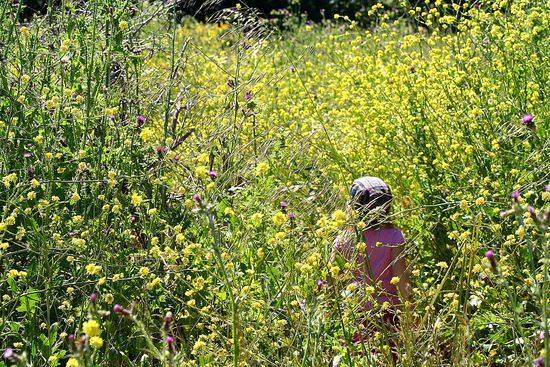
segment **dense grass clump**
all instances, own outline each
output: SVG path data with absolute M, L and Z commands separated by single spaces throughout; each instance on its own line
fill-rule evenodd
M 282 32 L 255 18 L 244 8 L 229 10 L 210 25 L 187 20 L 178 25 L 173 7 L 159 3 L 134 5 L 123 1 L 80 3 L 64 0 L 61 8 L 24 24 L 18 22 L 19 3 L 0 2 L 0 344 L 4 353 L 0 366 L 260 366 L 393 365 L 411 366 L 454 365 L 550 365 L 548 325 L 548 224 L 550 220 L 549 77 L 550 67 L 550 3 L 520 0 L 511 4 L 475 4 L 431 5 L 423 9 L 403 5 L 403 10 L 430 29 L 388 20 L 378 5 L 369 11 L 376 28 L 365 30 L 344 16 Z M 379 331 L 364 345 L 351 343 L 361 302 L 373 294 L 350 282 L 353 264 L 329 261 L 333 239 L 346 226 L 360 226 L 353 212 L 344 212 L 350 182 L 361 175 L 380 176 L 391 185 L 395 198 L 390 219 L 405 231 L 413 297 L 401 306 L 401 330 L 391 336 Z M 394 339 L 397 358 L 394 362 L 387 337 Z M 384 308 L 381 304 L 368 316 L 375 318 Z M 339 281 L 327 287 L 327 276 Z

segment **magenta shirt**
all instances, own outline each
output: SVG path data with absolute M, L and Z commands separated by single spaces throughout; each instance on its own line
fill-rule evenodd
M 396 287 L 389 282 L 394 276 L 392 266 L 393 261 L 392 256 L 392 248 L 404 244 L 405 240 L 401 230 L 392 226 L 383 226 L 376 228 L 368 228 L 363 231 L 363 236 L 366 246 L 365 254 L 357 254 L 357 262 L 359 266 L 358 270 L 354 271 L 355 278 L 358 285 L 365 284 L 371 284 L 371 277 L 368 269 L 370 263 L 370 271 L 372 271 L 372 276 L 376 283 L 380 282 L 380 287 L 375 289 L 379 294 L 378 298 L 380 303 L 387 301 L 394 305 L 399 303 L 398 293 Z M 347 261 L 351 261 L 353 256 L 355 243 L 352 236 L 346 236 L 345 234 L 337 238 L 334 245 L 336 249 Z M 371 310 L 372 306 L 369 301 L 364 307 Z M 365 255 L 369 262 L 362 265 L 365 259 Z

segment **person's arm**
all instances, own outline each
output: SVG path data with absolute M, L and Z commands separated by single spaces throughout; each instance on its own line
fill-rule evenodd
M 328 264 L 329 268 L 333 265 L 335 265 L 337 256 L 342 257 L 345 261 L 349 261 L 353 251 L 354 243 L 355 239 L 353 230 L 347 227 L 335 240 L 333 244 L 330 259 Z M 329 272 L 326 279 L 327 283 L 333 285 L 336 279 L 332 279 L 332 278 Z M 345 269 L 341 269 L 342 273 Z
M 404 253 L 404 243 L 392 248 L 392 260 L 393 258 L 392 266 L 393 274 L 399 278 L 398 289 L 401 296 L 404 301 L 410 301 L 410 280 Z

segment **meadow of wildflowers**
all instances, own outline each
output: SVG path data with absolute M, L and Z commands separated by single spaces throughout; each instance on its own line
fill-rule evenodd
M 97 0 L 82 2 L 63 0 L 60 7 L 27 23 L 17 20 L 23 2 L 0 1 L 0 332 L 1 366 L 330 366 L 381 366 L 394 364 L 405 366 L 550 366 L 550 338 L 548 334 L 550 185 L 550 2 L 537 0 L 400 4 L 409 18 L 396 20 L 376 5 L 369 12 L 376 26 L 365 30 L 344 16 L 309 25 L 291 17 L 282 29 L 255 18 L 251 10 L 238 7 L 220 15 L 211 25 L 188 20 L 178 25 L 171 4 Z M 374 333 L 365 345 L 351 343 L 360 302 L 373 291 L 350 285 L 348 264 L 329 263 L 332 241 L 344 226 L 357 224 L 352 212 L 344 212 L 350 182 L 362 175 L 380 176 L 391 185 L 395 196 L 391 220 L 403 229 L 412 284 L 412 299 L 401 306 L 401 328 L 396 334 Z M 387 337 L 394 339 L 396 353 L 388 348 Z M 341 275 L 330 287 L 324 279 Z M 385 312 L 379 304 L 370 315 Z

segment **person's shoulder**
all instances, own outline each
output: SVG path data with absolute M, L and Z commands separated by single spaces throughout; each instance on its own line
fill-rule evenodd
M 400 228 L 392 224 L 384 224 L 384 225 L 380 227 L 383 230 L 389 232 L 401 232 Z
M 405 241 L 404 235 L 402 231 L 399 227 L 392 225 L 388 225 L 384 227 L 384 228 L 388 235 L 394 240 L 391 241 L 395 244 L 398 244 L 406 242 Z

